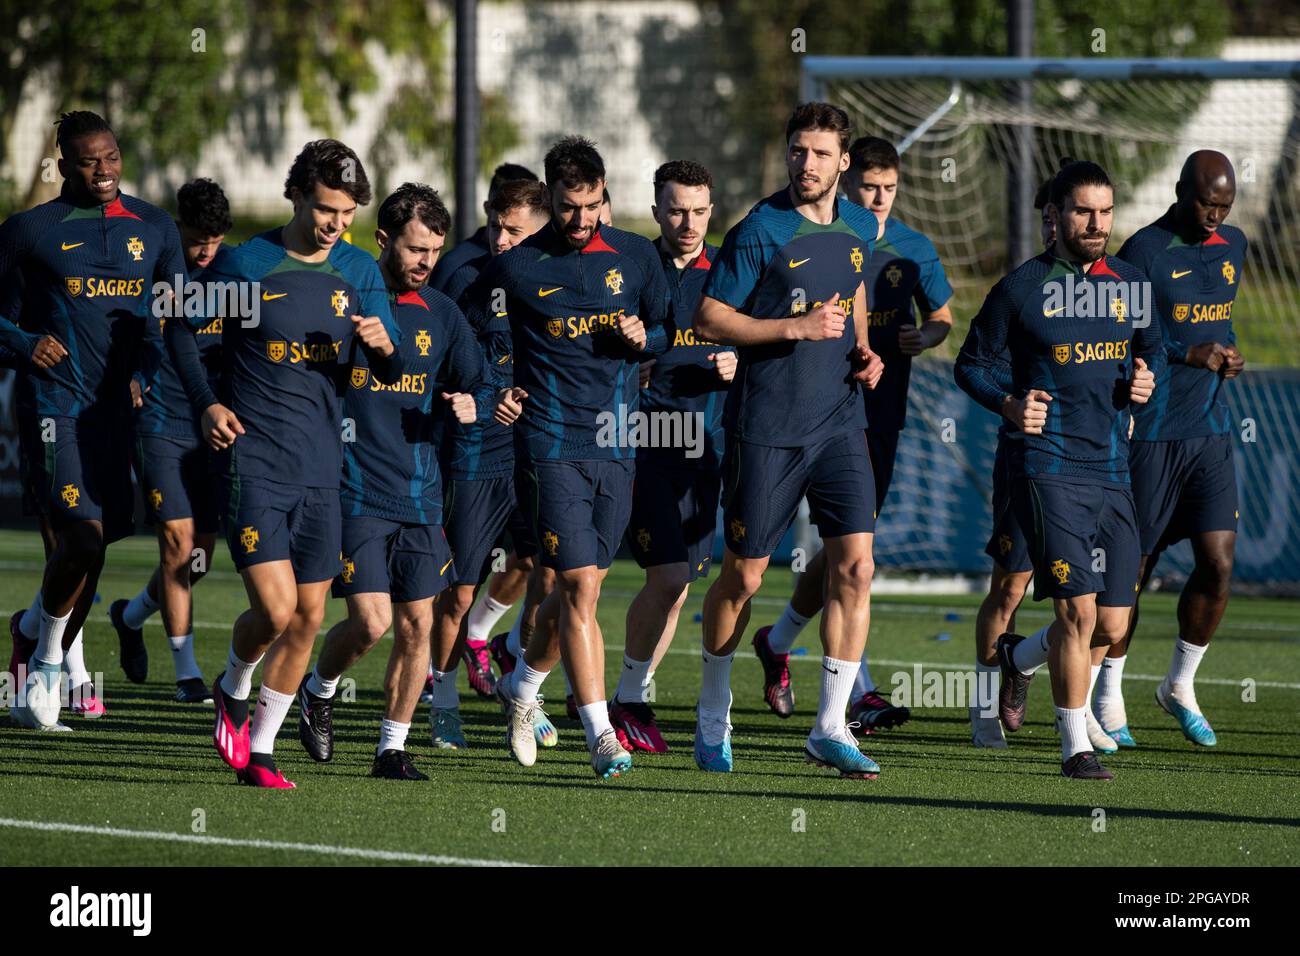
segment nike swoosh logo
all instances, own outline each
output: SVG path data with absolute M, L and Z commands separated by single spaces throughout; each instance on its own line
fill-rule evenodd
M 555 288 L 544 290 L 539 287 L 538 293 L 539 297 L 544 297 L 561 290 L 564 287 L 555 287 Z
M 502 365 L 509 361 L 511 357 L 510 355 L 505 355 L 500 358 L 497 362 L 498 365 Z
M 448 567 L 450 567 L 454 560 L 454 556 L 453 558 L 448 560 L 442 567 L 439 572 L 440 576 L 445 573 Z
M 494 314 L 498 317 L 504 317 L 508 315 L 508 312 L 502 311 L 501 312 L 497 312 Z
M 1171 273 L 1171 279 L 1177 279 L 1190 274 L 1192 270 L 1188 269 L 1180 272 L 1176 271 Z
M 61 251 L 68 251 L 76 248 L 85 244 L 84 242 L 79 242 L 75 243 L 61 243 Z
M 805 263 L 810 260 L 810 257 L 797 261 L 791 258 L 788 264 L 790 269 L 794 269 Z
M 262 294 L 262 301 L 270 301 L 287 296 L 288 293 L 275 293 L 275 294 L 264 291 Z
M 837 669 L 833 669 L 824 665 L 823 666 L 824 670 L 835 675 L 839 675 L 839 671 Z
M 1066 306 L 1061 306 L 1056 309 L 1052 310 L 1048 310 L 1044 309 L 1044 316 L 1047 317 L 1053 316 L 1065 310 Z

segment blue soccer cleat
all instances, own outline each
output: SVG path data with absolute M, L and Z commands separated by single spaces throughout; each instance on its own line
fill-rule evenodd
M 630 771 L 632 767 L 632 757 L 619 743 L 616 732 L 611 728 L 601 734 L 591 752 L 592 767 L 596 775 L 603 779 L 609 779 Z
M 1132 736 L 1128 725 L 1126 724 L 1115 730 L 1106 730 L 1105 732 L 1121 747 L 1133 748 L 1137 746 L 1135 739 Z
M 695 730 L 694 753 L 695 762 L 701 770 L 726 773 L 733 770 L 733 762 L 730 733 L 732 727 L 727 721 L 713 718 L 702 718 L 697 715 L 697 722 Z M 721 742 L 712 745 L 705 742 L 703 728 L 705 721 L 709 724 L 711 730 L 721 729 Z
M 1157 688 L 1155 694 L 1158 705 L 1177 720 L 1184 735 L 1188 740 L 1200 746 L 1213 747 L 1218 742 L 1215 733 L 1204 716 L 1180 704 L 1175 698 L 1166 678 Z
M 458 708 L 431 708 L 430 714 L 431 730 L 431 742 L 435 748 L 450 750 L 465 749 L 467 744 L 463 731 L 462 719 Z
M 544 699 L 540 694 L 537 699 L 537 706 L 534 713 L 534 734 L 536 742 L 540 747 L 553 748 L 558 744 L 558 731 L 543 709 Z
M 881 770 L 877 764 L 858 749 L 857 742 L 847 727 L 842 738 L 817 738 L 810 735 L 807 741 L 805 751 L 806 761 L 821 767 L 838 770 L 843 778 L 864 779 L 875 779 Z

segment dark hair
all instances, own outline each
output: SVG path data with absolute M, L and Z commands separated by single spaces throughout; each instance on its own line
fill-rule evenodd
M 675 160 L 662 164 L 654 173 L 654 195 L 657 201 L 661 190 L 666 184 L 673 182 L 686 186 L 703 186 L 713 189 L 713 178 L 709 170 L 701 164 L 690 160 Z
M 809 102 L 797 106 L 787 123 L 785 137 L 787 143 L 796 132 L 808 130 L 823 130 L 838 133 L 841 151 L 847 151 L 852 134 L 852 127 L 848 114 L 841 108 L 832 104 L 823 102 Z
M 512 163 L 504 163 L 497 166 L 489 182 L 488 195 L 489 202 L 505 183 L 517 181 L 538 181 L 537 175 L 527 168 L 521 165 Z
M 1034 209 L 1040 211 L 1044 209 L 1049 201 L 1052 179 L 1050 178 L 1041 183 L 1036 192 L 1033 203 Z
M 544 159 L 545 181 L 551 189 L 560 184 L 569 189 L 582 185 L 592 185 L 605 179 L 605 166 L 592 141 L 579 136 L 569 136 L 561 139 L 551 146 Z
M 437 192 L 427 185 L 407 182 L 401 185 L 380 204 L 377 216 L 377 226 L 392 239 L 400 235 L 411 220 L 416 218 L 433 233 L 446 236 L 451 226 L 450 214 Z
M 99 114 L 84 110 L 76 110 L 61 113 L 54 125 L 57 127 L 56 140 L 61 156 L 66 159 L 74 158 L 70 151 L 71 144 L 76 140 L 89 135 L 105 132 L 115 136 L 109 125 Z
M 851 167 L 861 172 L 872 169 L 895 170 L 900 169 L 900 157 L 894 146 L 886 140 L 872 136 L 864 136 L 854 141 L 849 148 Z
M 490 209 L 501 215 L 517 207 L 525 207 L 535 213 L 550 214 L 549 194 L 545 185 L 537 180 L 514 180 L 503 183 L 488 203 Z
M 1065 163 L 1051 181 L 1049 192 L 1049 202 L 1062 212 L 1066 198 L 1072 196 L 1074 189 L 1081 186 L 1098 186 L 1114 188 L 1104 169 L 1097 164 L 1089 161 L 1071 161 Z
M 355 152 L 343 143 L 333 139 L 320 139 L 307 143 L 293 161 L 285 184 L 284 197 L 292 199 L 292 189 L 296 188 L 305 196 L 311 194 L 318 183 L 346 193 L 359 205 L 367 205 L 372 199 L 371 187 L 364 169 Z
M 219 184 L 208 178 L 197 178 L 180 186 L 176 195 L 179 221 L 203 237 L 213 237 L 227 234 L 233 226 L 228 199 Z

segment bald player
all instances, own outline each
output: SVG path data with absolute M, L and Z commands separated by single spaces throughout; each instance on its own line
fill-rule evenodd
M 1187 157 L 1176 186 L 1176 201 L 1158 220 L 1135 233 L 1120 250 L 1120 257 L 1143 271 L 1150 280 L 1166 343 L 1169 365 L 1157 385 L 1155 401 L 1136 410 L 1130 464 L 1142 552 L 1140 587 L 1145 587 L 1164 549 L 1177 542 L 1190 538 L 1195 563 L 1181 593 L 1177 611 L 1178 629 L 1170 670 L 1155 692 L 1158 705 L 1176 719 L 1186 739 L 1200 746 L 1214 746 L 1217 740 L 1196 699 L 1193 683 L 1198 666 L 1226 610 L 1239 516 L 1229 409 L 1225 397 L 1225 383 L 1243 373 L 1244 360 L 1236 346 L 1231 316 L 1247 253 L 1247 241 L 1241 230 L 1224 224 L 1236 197 L 1235 173 L 1228 157 L 1214 150 L 1198 150 Z M 1134 747 L 1120 686 L 1129 643 L 1139 618 L 1135 607 L 1127 637 L 1110 648 L 1099 677 L 1094 707 L 1104 729 L 1122 746 Z

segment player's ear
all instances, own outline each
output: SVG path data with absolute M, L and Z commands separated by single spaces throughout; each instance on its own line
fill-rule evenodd
M 389 242 L 389 237 L 385 230 L 377 228 L 375 232 L 375 239 L 381 251 L 386 250 Z
M 841 155 L 839 163 L 839 170 L 841 174 L 847 171 L 851 161 L 850 154 L 845 150 Z

